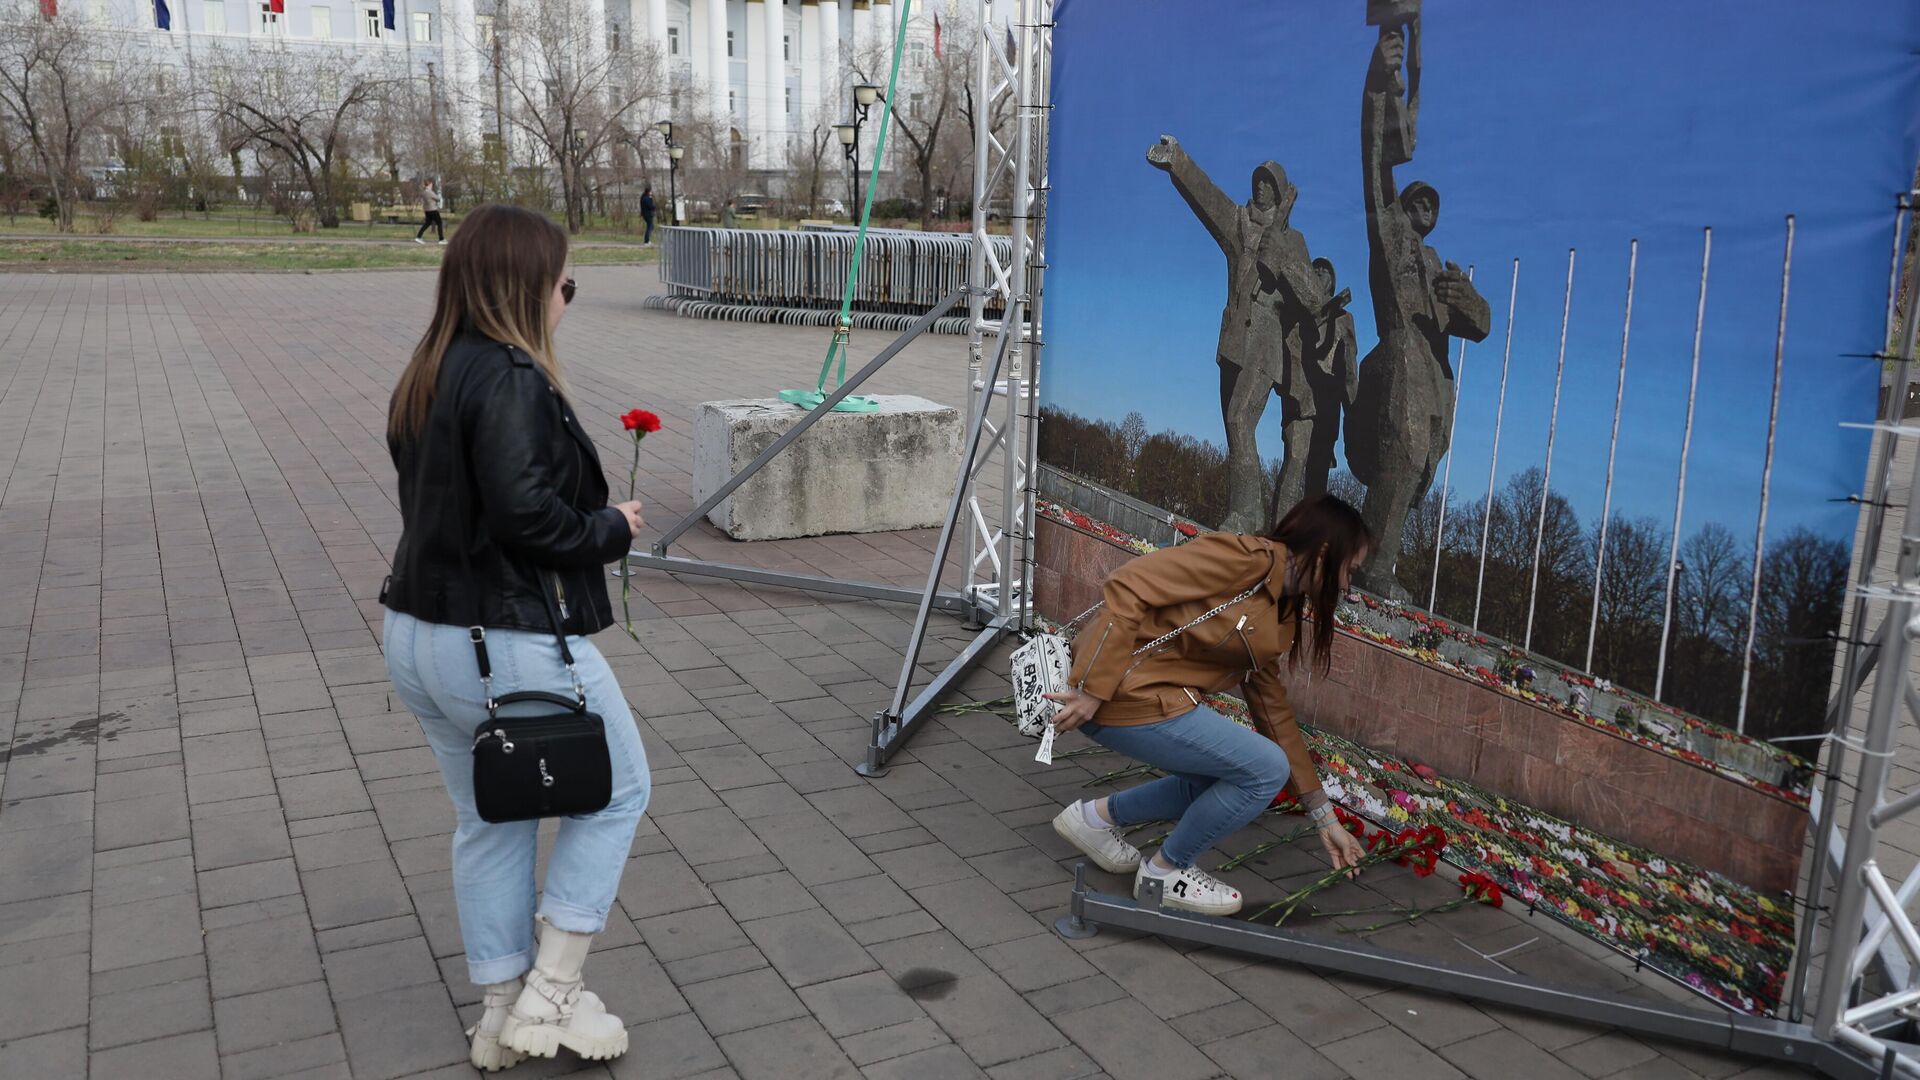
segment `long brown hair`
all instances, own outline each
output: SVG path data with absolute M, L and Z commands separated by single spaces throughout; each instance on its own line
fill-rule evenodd
M 1341 599 L 1340 570 L 1359 554 L 1371 549 L 1376 539 L 1359 512 L 1342 500 L 1325 494 L 1306 498 L 1285 515 L 1268 536 L 1288 548 L 1290 560 L 1299 565 L 1297 581 L 1305 588 L 1315 584 L 1308 579 L 1318 565 L 1318 581 L 1312 595 L 1290 597 L 1282 616 L 1291 611 L 1296 631 L 1289 657 L 1289 667 L 1298 667 L 1303 637 L 1298 628 L 1306 608 L 1312 612 L 1313 629 L 1310 653 L 1311 667 L 1324 675 L 1330 668 L 1335 622 L 1333 615 Z
M 463 332 L 471 331 L 520 349 L 532 356 L 558 390 L 567 392 L 553 347 L 548 317 L 553 291 L 565 271 L 569 242 L 564 230 L 545 216 L 512 206 L 491 203 L 469 213 L 449 242 L 439 274 L 433 316 L 390 398 L 389 438 L 409 438 L 425 427 L 443 358 L 450 344 Z

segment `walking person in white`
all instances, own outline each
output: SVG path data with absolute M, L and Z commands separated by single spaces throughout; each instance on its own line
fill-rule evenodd
M 414 239 L 416 244 L 424 244 L 423 236 L 428 227 L 434 228 L 439 243 L 443 247 L 446 243 L 441 212 L 441 201 L 433 181 L 430 179 L 423 181 L 421 197 L 424 213 L 424 220 Z

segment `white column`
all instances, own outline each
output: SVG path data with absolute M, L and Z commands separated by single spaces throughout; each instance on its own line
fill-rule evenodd
M 839 0 L 820 0 L 819 7 L 820 15 L 818 100 L 827 104 L 824 119 L 827 123 L 838 123 L 846 119 L 842 114 L 844 107 L 842 100 L 841 11 Z
M 897 6 L 889 0 L 874 0 L 873 32 L 882 55 L 890 60 L 897 27 L 895 20 L 897 16 Z M 884 83 L 886 72 L 883 64 L 881 70 L 873 75 L 877 83 Z
M 646 0 L 646 38 L 656 46 L 663 64 L 669 63 L 667 52 L 667 20 L 665 0 Z
M 853 0 L 851 45 L 852 53 L 846 61 L 849 67 L 867 63 L 869 59 L 870 45 L 873 35 L 872 30 L 873 16 L 870 0 Z
M 784 167 L 788 121 L 785 105 L 787 68 L 784 45 L 786 23 L 783 0 L 767 0 L 763 3 L 765 26 L 763 36 L 766 40 L 765 61 L 761 67 L 762 77 L 766 84 L 762 151 L 765 168 L 776 169 Z
M 746 124 L 742 125 L 749 139 L 749 163 L 753 168 L 761 165 L 768 135 L 771 112 L 769 97 L 771 90 L 765 79 L 765 56 L 767 51 L 765 10 L 772 5 L 766 0 L 745 0 L 745 50 L 741 53 L 741 44 L 736 38 L 736 58 L 744 56 L 746 99 L 742 103 L 746 112 Z
M 800 74 L 795 113 L 788 116 L 789 131 L 807 132 L 821 118 L 817 116 L 821 95 L 822 22 L 820 0 L 801 0 L 799 47 Z
M 482 99 L 479 73 L 482 61 L 472 0 L 443 0 L 440 39 L 449 85 L 443 88 L 439 106 L 443 125 L 457 128 L 462 140 L 478 141 L 482 132 L 481 111 L 468 104 Z M 492 104 L 490 89 L 485 96 L 486 103 Z
M 706 54 L 708 58 L 707 87 L 710 111 L 716 116 L 727 116 L 730 81 L 730 66 L 726 44 L 729 25 L 726 0 L 706 0 L 707 24 L 707 43 Z

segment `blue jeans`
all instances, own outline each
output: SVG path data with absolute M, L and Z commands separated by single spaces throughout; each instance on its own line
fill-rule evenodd
M 1265 811 L 1290 776 L 1290 763 L 1278 744 L 1203 705 L 1180 716 L 1149 724 L 1117 726 L 1086 722 L 1080 730 L 1101 745 L 1166 772 L 1165 776 L 1111 796 L 1108 815 L 1119 825 L 1177 819 L 1178 823 L 1160 847 L 1165 859 L 1180 869 L 1190 867 L 1201 852 L 1248 824 Z
M 518 978 L 531 967 L 535 946 L 537 821 L 488 824 L 477 815 L 472 786 L 472 731 L 487 717 L 477 663 L 466 627 L 427 623 L 390 610 L 385 615 L 384 649 L 388 669 L 401 702 L 417 716 L 437 759 L 458 819 L 452 842 L 452 877 L 471 981 L 480 986 Z M 586 637 L 567 638 L 592 710 L 605 720 L 613 773 L 612 802 L 596 814 L 561 819 L 537 911 L 560 930 L 599 934 L 618 891 L 636 830 L 650 797 L 650 777 L 644 749 L 626 700 L 602 654 Z M 570 684 L 553 634 L 489 629 L 486 638 L 495 695 L 534 688 L 566 694 Z

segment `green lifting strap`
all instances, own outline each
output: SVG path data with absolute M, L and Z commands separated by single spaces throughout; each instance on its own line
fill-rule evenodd
M 905 38 L 910 16 L 911 0 L 902 0 L 885 104 L 857 234 L 854 254 L 845 283 L 839 318 L 814 390 L 782 390 L 779 395 L 782 400 L 811 410 L 824 402 L 827 396 L 824 385 L 837 357 L 839 361 L 835 387 L 845 383 L 850 328 L 850 310 L 871 216 L 881 163 L 890 127 Z M 849 394 L 833 406 L 833 411 L 854 412 L 875 412 L 880 404 L 875 398 Z

